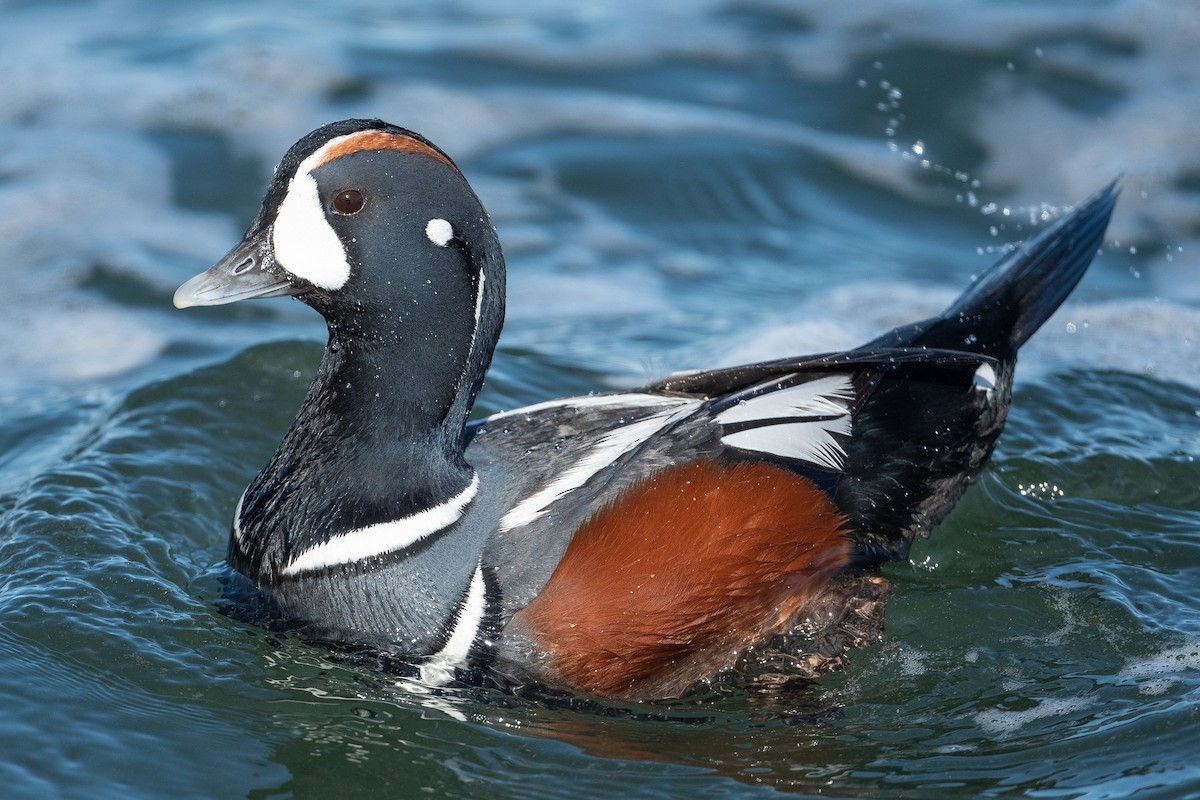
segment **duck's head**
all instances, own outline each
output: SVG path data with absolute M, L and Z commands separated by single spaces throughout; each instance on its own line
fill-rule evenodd
M 384 363 L 399 381 L 422 379 L 433 405 L 442 405 L 464 390 L 473 397 L 491 356 L 503 319 L 504 262 L 497 236 L 480 201 L 451 159 L 421 135 L 378 120 L 347 120 L 326 125 L 301 139 L 290 149 L 277 168 L 258 215 L 238 245 L 209 270 L 184 283 L 173 296 L 176 307 L 223 304 L 254 297 L 294 296 L 324 315 L 336 350 L 376 354 L 374 367 Z

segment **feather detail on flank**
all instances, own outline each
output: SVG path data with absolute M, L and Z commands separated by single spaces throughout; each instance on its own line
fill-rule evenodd
M 804 461 L 825 469 L 840 470 L 847 455 L 839 438 L 851 435 L 852 420 L 849 403 L 855 396 L 850 376 L 831 375 L 789 387 L 752 396 L 717 414 L 716 419 L 723 427 L 722 441 L 729 446 L 789 459 Z
M 337 535 L 300 553 L 281 572 L 286 576 L 359 562 L 407 548 L 455 523 L 460 519 L 477 492 L 479 484 L 478 474 L 474 474 L 469 484 L 456 496 L 439 505 L 396 520 L 376 524 Z

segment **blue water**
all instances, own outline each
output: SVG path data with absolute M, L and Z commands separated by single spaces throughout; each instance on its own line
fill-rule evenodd
M 1162 1 L 959 3 L 614 2 L 581 9 L 555 3 L 173 3 L 0 2 L 0 429 L 0 784 L 6 797 L 444 796 L 449 797 L 907 796 L 1178 797 L 1200 795 L 1200 273 L 1200 150 L 1195 144 L 1200 6 Z M 991 467 L 932 538 L 884 573 L 893 586 L 885 638 L 785 707 L 765 707 L 738 692 L 668 705 L 569 708 L 475 691 L 430 698 L 355 659 L 229 616 L 222 605 L 223 554 L 234 502 L 292 419 L 324 342 L 320 319 L 289 299 L 178 313 L 169 304 L 173 288 L 226 252 L 255 211 L 272 166 L 297 137 L 334 118 L 378 115 L 426 134 L 455 157 L 492 213 L 509 256 L 509 319 L 480 411 L 641 381 L 667 371 L 851 346 L 893 325 L 935 312 L 1010 243 L 1122 172 L 1125 187 L 1107 245 L 1079 290 L 1024 351 L 1013 414 Z

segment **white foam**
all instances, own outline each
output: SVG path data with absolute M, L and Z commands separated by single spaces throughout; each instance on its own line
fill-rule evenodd
M 395 121 L 428 134 L 462 162 L 565 134 L 645 137 L 697 136 L 769 143 L 815 155 L 861 185 L 943 205 L 952 189 L 929 185 L 918 159 L 953 169 L 962 166 L 939 154 L 961 146 L 966 125 L 972 149 L 985 155 L 971 167 L 980 206 L 1076 202 L 1121 170 L 1125 189 L 1111 232 L 1123 252 L 1136 243 L 1142 276 L 1131 290 L 1170 298 L 1179 305 L 1150 313 L 1150 328 L 1169 337 L 1164 355 L 1138 352 L 1138 334 L 1112 305 L 1116 335 L 1087 346 L 1113 355 L 1133 344 L 1132 368 L 1195 385 L 1194 316 L 1188 303 L 1200 298 L 1194 176 L 1200 173 L 1200 150 L 1194 147 L 1195 74 L 1200 73 L 1200 5 L 1118 0 L 1102 8 L 1029 9 L 1019 15 L 977 4 L 914 4 L 909 0 L 765 9 L 783 23 L 769 36 L 732 20 L 721 0 L 651 6 L 627 0 L 586 8 L 542 3 L 523 22 L 492 16 L 483 0 L 461 3 L 461 24 L 448 25 L 436 11 L 404 16 L 335 13 L 331 8 L 268 2 L 217 13 L 197 7 L 146 4 L 133 16 L 126 2 L 99 0 L 68 16 L 52 5 L 32 4 L 6 9 L 0 40 L 5 100 L 0 113 L 0 260 L 6 299 L 0 334 L 32 342 L 6 359 L 3 379 L 67 380 L 119 373 L 151 360 L 171 340 L 161 316 L 141 315 L 75 288 L 90 264 L 112 264 L 153 285 L 171 288 L 228 249 L 245 221 L 173 207 L 169 161 L 145 137 L 149 130 L 194 130 L 222 137 L 240 154 L 272 165 L 300 134 L 337 117 L 404 111 Z M 668 313 L 676 301 L 660 279 L 645 275 L 664 251 L 673 263 L 715 263 L 723 256 L 656 239 L 652 230 L 620 221 L 563 190 L 550 155 L 524 173 L 470 175 L 515 251 L 544 249 L 554 268 L 512 273 L 510 319 Z M 470 51 L 502 62 L 621 69 L 702 59 L 737 73 L 772 57 L 789 80 L 852 87 L 838 102 L 871 106 L 892 94 L 905 120 L 889 140 L 884 131 L 891 110 L 879 114 L 879 129 L 841 133 L 813 129 L 784 114 L 756 111 L 722 81 L 698 77 L 693 92 L 653 93 L 531 81 L 467 86 L 442 78 L 357 72 L 349 48 L 374 47 L 400 58 L 435 51 Z M 930 85 L 904 86 L 888 58 L 912 47 L 978 55 L 984 90 L 954 105 L 953 126 L 908 107 L 906 97 Z M 776 352 L 795 355 L 797 340 L 818 351 L 861 343 L 863 305 L 845 319 L 806 319 Z M 1102 110 L 1064 101 L 1053 89 L 1083 84 L 1108 97 Z M 145 50 L 147 41 L 169 42 L 186 31 L 187 45 L 176 58 Z M 361 100 L 337 92 L 358 79 L 371 82 Z M 1030 344 L 1029 358 L 1036 361 L 1047 331 Z M 27 337 L 39 317 L 51 332 Z M 92 349 L 107 335 L 125 346 Z M 995 244 L 1024 235 L 1005 227 Z M 835 289 L 843 280 L 833 263 L 828 276 Z M 573 36 L 547 35 L 558 26 L 570 27 Z M 176 331 L 194 324 L 171 315 Z M 862 33 L 886 28 L 887 40 Z
M 1193 641 L 1183 645 L 1166 649 L 1156 654 L 1144 658 L 1130 659 L 1118 674 L 1121 679 L 1137 681 L 1139 693 L 1151 696 L 1165 694 L 1175 686 L 1179 679 L 1180 673 L 1200 673 L 1200 641 Z
M 976 713 L 974 717 L 976 724 L 987 734 L 1003 737 L 1014 735 L 1023 728 L 1039 720 L 1070 715 L 1087 709 L 1090 705 L 1088 701 L 1082 698 L 1069 698 L 1065 699 L 1042 699 L 1033 707 L 1018 711 L 1011 711 L 1003 709 L 993 709 Z

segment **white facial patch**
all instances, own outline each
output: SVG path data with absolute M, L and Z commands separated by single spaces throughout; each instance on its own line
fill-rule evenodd
M 447 220 L 439 218 L 433 218 L 428 221 L 425 230 L 426 235 L 432 243 L 440 247 L 446 247 L 453 237 L 454 233 L 452 226 Z
M 277 263 L 289 272 L 323 289 L 336 290 L 344 286 L 350 275 L 350 268 L 343 243 L 328 222 L 315 178 L 311 175 L 311 171 L 324 161 L 328 150 L 349 137 L 343 136 L 331 140 L 301 162 L 277 213 L 272 232 L 272 241 Z

